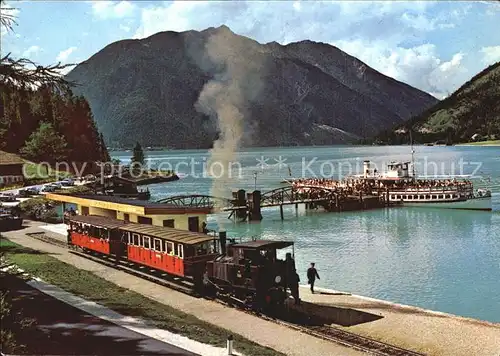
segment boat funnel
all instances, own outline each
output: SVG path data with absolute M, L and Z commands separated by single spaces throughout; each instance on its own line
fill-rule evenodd
M 219 231 L 219 237 L 221 249 L 221 254 L 226 254 L 226 245 L 227 235 L 226 231 Z

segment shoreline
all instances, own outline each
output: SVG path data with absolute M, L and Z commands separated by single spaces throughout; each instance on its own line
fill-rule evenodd
M 500 143 L 484 144 L 483 145 L 479 144 L 473 144 L 467 143 L 469 144 L 457 144 L 456 146 L 476 147 L 500 147 Z
M 476 323 L 482 324 L 488 326 L 500 327 L 500 322 L 495 322 L 472 317 L 469 317 L 456 314 L 429 309 L 422 307 L 407 304 L 403 304 L 392 301 L 366 296 L 355 294 L 348 292 L 315 286 L 315 291 L 320 295 L 324 294 L 327 295 L 340 295 L 353 297 L 364 300 L 378 303 L 387 305 L 392 307 L 396 309 L 403 309 L 411 311 L 415 311 L 442 317 L 446 317 L 460 319 L 467 322 Z M 299 286 L 305 290 L 309 290 L 309 285 L 301 285 Z
M 411 146 L 409 143 L 407 144 L 344 144 L 322 145 L 296 146 L 278 146 L 248 147 L 243 147 L 237 152 L 250 152 L 255 150 L 270 149 L 297 149 L 310 148 L 347 147 L 355 148 L 360 147 L 402 147 Z M 473 142 L 463 143 L 458 143 L 448 146 L 444 144 L 436 144 L 431 146 L 427 146 L 425 143 L 415 144 L 412 146 L 440 147 L 469 146 L 487 146 L 496 147 L 500 146 L 500 141 L 496 142 L 496 141 Z M 209 151 L 211 148 L 169 148 L 167 149 L 161 149 L 150 151 L 144 151 L 147 152 L 164 152 L 166 151 L 171 152 L 194 151 Z M 128 153 L 126 150 L 109 150 L 110 155 L 117 154 Z

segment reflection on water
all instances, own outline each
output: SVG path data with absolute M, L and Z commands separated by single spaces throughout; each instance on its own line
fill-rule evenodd
M 463 165 L 469 174 L 481 162 L 481 174 L 492 178 L 493 202 L 494 213 L 424 208 L 396 208 L 336 214 L 305 210 L 303 205 L 296 212 L 294 206 L 284 208 L 285 221 L 280 220 L 279 208 L 270 208 L 263 211 L 263 221 L 259 223 L 237 223 L 227 220 L 228 236 L 247 239 L 251 237 L 292 240 L 296 242 L 295 251 L 297 267 L 303 282 L 309 262 L 316 262 L 321 279 L 317 285 L 456 314 L 500 322 L 500 286 L 498 282 L 500 267 L 500 183 L 500 166 L 498 162 L 498 147 L 417 147 L 417 159 L 435 162 L 449 170 L 452 162 L 462 161 L 476 163 Z M 242 176 L 234 185 L 252 191 L 254 184 L 253 173 L 256 169 L 256 157 L 265 156 L 272 158 L 282 156 L 294 175 L 300 175 L 302 161 L 316 159 L 312 169 L 318 171 L 321 164 L 326 161 L 360 163 L 366 158 L 378 162 L 410 158 L 408 147 L 322 147 L 318 148 L 285 148 L 248 150 L 241 154 Z M 176 182 L 148 186 L 154 199 L 178 194 L 207 194 L 211 179 L 188 177 Z M 259 170 L 257 188 L 266 191 L 279 186 L 281 179 L 288 175 L 288 168 L 269 167 Z M 151 152 L 151 159 L 160 161 L 169 157 L 193 157 L 200 161 L 208 154 L 204 151 Z M 216 228 L 215 217 L 208 220 L 209 228 Z M 124 160 L 125 156 L 119 153 L 113 156 Z

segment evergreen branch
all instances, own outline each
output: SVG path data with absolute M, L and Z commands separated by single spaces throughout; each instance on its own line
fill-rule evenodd
M 17 23 L 15 19 L 15 15 L 11 12 L 16 10 L 15 8 L 5 7 L 0 7 L 0 25 L 1 27 L 5 27 L 8 31 L 13 31 L 13 26 L 18 24 Z M 0 4 L 4 4 L 6 2 L 4 1 L 0 1 Z
M 34 89 L 43 86 L 48 86 L 62 91 L 66 91 L 72 86 L 78 85 L 77 84 L 64 78 L 60 71 L 63 69 L 77 65 L 75 64 L 63 64 L 59 63 L 47 66 L 41 66 L 27 58 L 13 59 L 10 52 L 0 59 L 0 84 L 23 89 Z

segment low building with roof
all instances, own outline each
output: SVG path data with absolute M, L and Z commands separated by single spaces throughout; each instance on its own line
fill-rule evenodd
M 109 217 L 121 220 L 158 226 L 172 227 L 178 229 L 198 232 L 203 230 L 202 225 L 212 210 L 207 207 L 184 207 L 176 205 L 146 201 L 121 198 L 120 197 L 104 195 L 66 194 L 48 193 L 44 196 L 50 200 L 62 202 L 64 211 L 66 204 L 72 204 L 77 206 L 77 210 L 80 215 L 93 215 Z
M 18 155 L 2 151 L 0 151 L 0 186 L 5 186 L 15 184 L 19 184 L 24 182 L 24 178 L 23 169 L 24 161 Z

